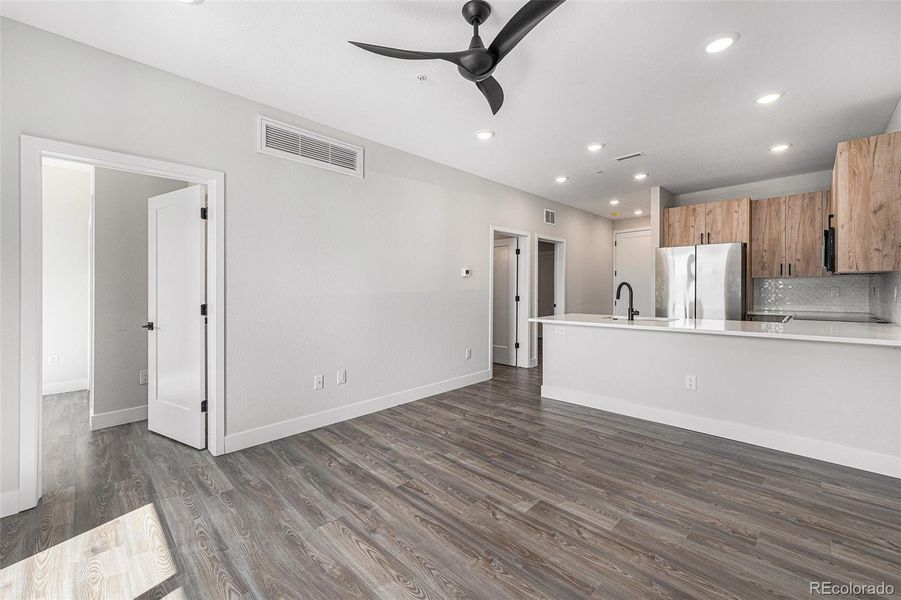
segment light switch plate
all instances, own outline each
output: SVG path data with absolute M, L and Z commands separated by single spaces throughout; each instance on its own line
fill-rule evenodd
M 341 369 L 337 371 L 337 385 L 347 384 L 347 373 L 346 369 Z
M 695 375 L 685 375 L 685 389 L 688 391 L 697 391 L 697 380 Z
M 314 377 L 314 381 L 313 388 L 315 390 L 322 390 L 324 387 L 324 374 L 319 374 Z

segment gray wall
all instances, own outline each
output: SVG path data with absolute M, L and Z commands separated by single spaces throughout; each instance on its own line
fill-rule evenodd
M 611 221 L 396 150 L 331 129 L 283 112 L 3 18 L 2 41 L 2 275 L 2 405 L 2 491 L 17 488 L 19 261 L 19 134 L 25 133 L 224 171 L 226 175 L 226 426 L 228 435 L 489 369 L 488 304 L 489 225 L 496 224 L 567 239 L 567 304 L 571 312 L 611 312 Z M 366 147 L 366 178 L 362 180 L 256 153 L 255 122 L 260 113 Z M 348 384 L 338 387 L 331 383 L 337 368 L 348 369 Z M 543 225 L 544 207 L 556 209 L 558 226 Z M 312 392 L 312 378 L 326 372 L 326 389 Z M 473 268 L 472 278 L 458 277 L 462 266 Z M 465 347 L 473 348 L 472 360 L 463 360 Z
M 618 219 L 613 221 L 613 227 L 614 231 L 618 231 L 626 229 L 651 228 L 651 219 L 650 215 L 624 219 Z
M 139 326 L 147 320 L 148 236 L 148 198 L 185 187 L 184 182 L 101 168 L 95 170 L 95 192 L 94 381 L 94 415 L 147 405 L 147 385 L 139 385 L 139 371 L 147 368 L 147 333 Z
M 688 205 L 748 196 L 754 199 L 761 199 L 798 193 L 830 189 L 832 180 L 832 169 L 803 174 L 753 182 L 731 186 L 675 195 L 672 202 L 671 206 Z
M 897 131 L 901 131 L 901 99 L 899 99 L 894 111 L 885 129 L 885 133 L 888 133 Z

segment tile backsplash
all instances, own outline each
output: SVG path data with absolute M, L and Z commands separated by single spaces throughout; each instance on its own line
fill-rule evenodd
M 870 301 L 870 281 L 872 276 L 868 274 L 830 276 L 829 277 L 754 279 L 754 307 L 758 310 L 794 310 L 834 312 L 871 312 Z
M 897 325 L 901 325 L 901 272 L 875 274 L 871 276 L 870 293 L 870 309 L 873 314 L 892 321 Z

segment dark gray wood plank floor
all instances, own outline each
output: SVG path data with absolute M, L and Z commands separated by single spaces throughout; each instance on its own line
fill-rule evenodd
M 539 398 L 540 371 L 496 367 L 495 380 L 218 458 L 149 433 L 144 422 L 90 433 L 84 393 L 49 397 L 45 401 L 44 496 L 37 508 L 0 521 L 0 566 L 6 566 L 151 502 L 156 507 L 177 563 L 179 575 L 145 595 L 157 598 L 180 586 L 189 598 L 742 598 L 809 598 L 809 580 L 890 584 L 901 591 L 901 481 L 713 437 Z

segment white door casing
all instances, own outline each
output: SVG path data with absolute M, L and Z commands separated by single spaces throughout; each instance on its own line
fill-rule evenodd
M 493 339 L 492 358 L 493 362 L 516 367 L 517 315 L 517 304 L 515 298 L 517 294 L 518 267 L 516 254 L 517 238 L 503 238 L 495 241 L 494 246 L 493 293 Z
M 655 266 L 655 253 L 649 228 L 614 232 L 614 298 L 616 289 L 623 280 L 627 282 L 633 287 L 633 304 L 641 316 L 654 316 L 655 309 L 654 288 Z M 614 314 L 626 317 L 628 306 L 628 293 L 624 287 L 620 301 L 614 300 Z
M 205 250 L 206 222 L 200 218 L 204 202 L 204 186 L 196 185 L 148 199 L 148 322 L 154 325 L 148 333 L 148 426 L 150 430 L 196 448 L 206 448 L 206 413 L 200 408 L 206 392 L 206 336 L 204 318 L 201 314 L 201 305 L 206 302 L 205 273 L 206 264 Z

